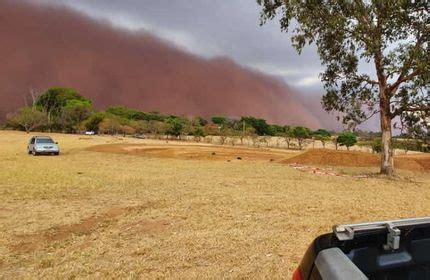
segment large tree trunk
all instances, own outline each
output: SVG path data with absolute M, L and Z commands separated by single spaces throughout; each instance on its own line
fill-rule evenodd
M 392 93 L 388 91 L 387 84 L 387 78 L 384 73 L 384 70 L 382 62 L 382 54 L 379 50 L 374 57 L 375 65 L 379 83 L 379 95 L 381 134 L 382 132 L 381 143 L 381 162 L 380 173 L 386 175 L 390 176 L 394 174 L 394 161 L 393 154 L 392 139 L 391 122 L 392 118 L 390 106 L 390 97 Z
M 380 173 L 390 176 L 394 174 L 394 162 L 392 141 L 391 118 L 389 102 L 386 98 L 382 98 L 380 102 L 380 117 L 382 137 L 381 141 L 382 145 L 381 158 L 381 162 Z

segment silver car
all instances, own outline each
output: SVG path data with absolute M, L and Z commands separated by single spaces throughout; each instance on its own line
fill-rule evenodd
M 48 136 L 33 136 L 29 141 L 27 148 L 28 154 L 32 154 L 35 156 L 41 154 L 59 155 L 60 154 L 60 150 L 57 142 L 54 142 L 52 138 Z

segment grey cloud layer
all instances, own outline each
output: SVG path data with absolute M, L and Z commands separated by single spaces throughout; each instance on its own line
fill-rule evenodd
M 264 72 L 284 78 L 286 82 L 302 91 L 321 91 L 321 83 L 317 77 L 321 69 L 319 60 L 314 48 L 307 48 L 300 57 L 291 46 L 289 35 L 281 33 L 277 22 L 270 22 L 263 26 L 259 26 L 259 7 L 254 0 L 237 0 L 233 1 L 223 0 L 123 0 L 119 1 L 113 0 L 41 0 L 50 3 L 61 3 L 95 17 L 108 19 L 116 25 L 132 29 L 145 29 L 162 37 L 189 51 L 205 57 L 222 56 L 227 56 L 231 57 L 241 64 L 252 67 Z

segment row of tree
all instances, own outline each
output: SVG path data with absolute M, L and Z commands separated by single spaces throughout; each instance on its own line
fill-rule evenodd
M 81 95 L 75 89 L 55 87 L 49 89 L 45 92 L 34 96 L 31 106 L 22 107 L 16 112 L 8 116 L 6 126 L 10 128 L 24 130 L 28 132 L 35 130 L 74 133 L 81 133 L 87 130 L 102 134 L 149 134 L 158 136 L 165 135 L 173 137 L 188 136 L 194 136 L 198 142 L 202 136 L 211 135 L 218 136 L 222 145 L 228 137 L 237 137 L 243 145 L 243 139 L 248 137 L 267 136 L 276 136 L 284 138 L 289 149 L 293 141 L 297 142 L 299 150 L 303 148 L 304 142 L 308 139 L 320 141 L 324 147 L 326 142 L 335 140 L 335 144 L 344 145 L 349 148 L 357 142 L 355 134 L 345 132 L 334 138 L 334 133 L 323 129 L 313 131 L 307 127 L 269 124 L 264 119 L 247 116 L 239 118 L 231 118 L 224 116 L 213 116 L 208 120 L 199 116 L 191 118 L 180 116 L 161 114 L 157 112 L 145 112 L 120 106 L 107 108 L 104 112 L 94 110 L 91 100 Z
M 149 134 L 159 138 L 164 136 L 177 138 L 185 136 L 191 136 L 197 141 L 208 135 L 217 136 L 220 144 L 225 144 L 228 139 L 236 138 L 243 145 L 245 139 L 250 139 L 254 146 L 259 142 L 264 141 L 268 144 L 267 136 L 283 137 L 288 149 L 294 148 L 303 149 L 306 144 L 319 141 L 324 148 L 329 141 L 337 148 L 341 146 L 350 147 L 358 143 L 357 137 L 361 138 L 360 145 L 365 145 L 372 148 L 375 152 L 381 152 L 381 145 L 380 134 L 369 132 L 357 131 L 353 133 L 348 131 L 337 134 L 332 131 L 321 129 L 313 131 L 307 127 L 271 124 L 264 119 L 247 116 L 239 118 L 231 118 L 224 116 L 213 116 L 208 120 L 199 116 L 191 118 L 180 116 L 160 114 L 159 112 L 145 112 L 120 106 L 110 107 L 103 111 L 97 111 L 93 108 L 91 100 L 81 95 L 73 88 L 49 88 L 46 92 L 33 96 L 32 106 L 27 106 L 8 116 L 6 126 L 15 129 L 24 130 L 28 132 L 34 130 L 64 132 L 69 133 L 81 133 L 85 131 L 93 131 L 100 134 L 122 134 L 134 135 Z M 398 147 L 408 150 L 424 150 L 425 146 L 417 144 L 423 141 L 398 141 Z

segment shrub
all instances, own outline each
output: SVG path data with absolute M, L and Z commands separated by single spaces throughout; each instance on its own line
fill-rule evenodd
M 349 151 L 349 148 L 357 143 L 357 138 L 355 134 L 350 132 L 343 132 L 339 134 L 337 138 L 337 142 L 338 142 L 340 146 L 346 146 Z
M 303 147 L 304 140 L 309 137 L 311 133 L 310 129 L 305 127 L 297 126 L 298 127 L 294 127 L 292 131 L 292 135 L 297 139 L 299 146 L 300 151 Z
M 8 121 L 10 125 L 14 128 L 23 129 L 28 133 L 47 124 L 47 118 L 45 114 L 39 111 L 33 109 L 29 107 L 23 107 L 18 110 L 15 114 L 8 116 Z
M 382 142 L 380 138 L 377 138 L 373 140 L 372 145 L 372 151 L 375 153 L 381 153 L 382 149 Z

